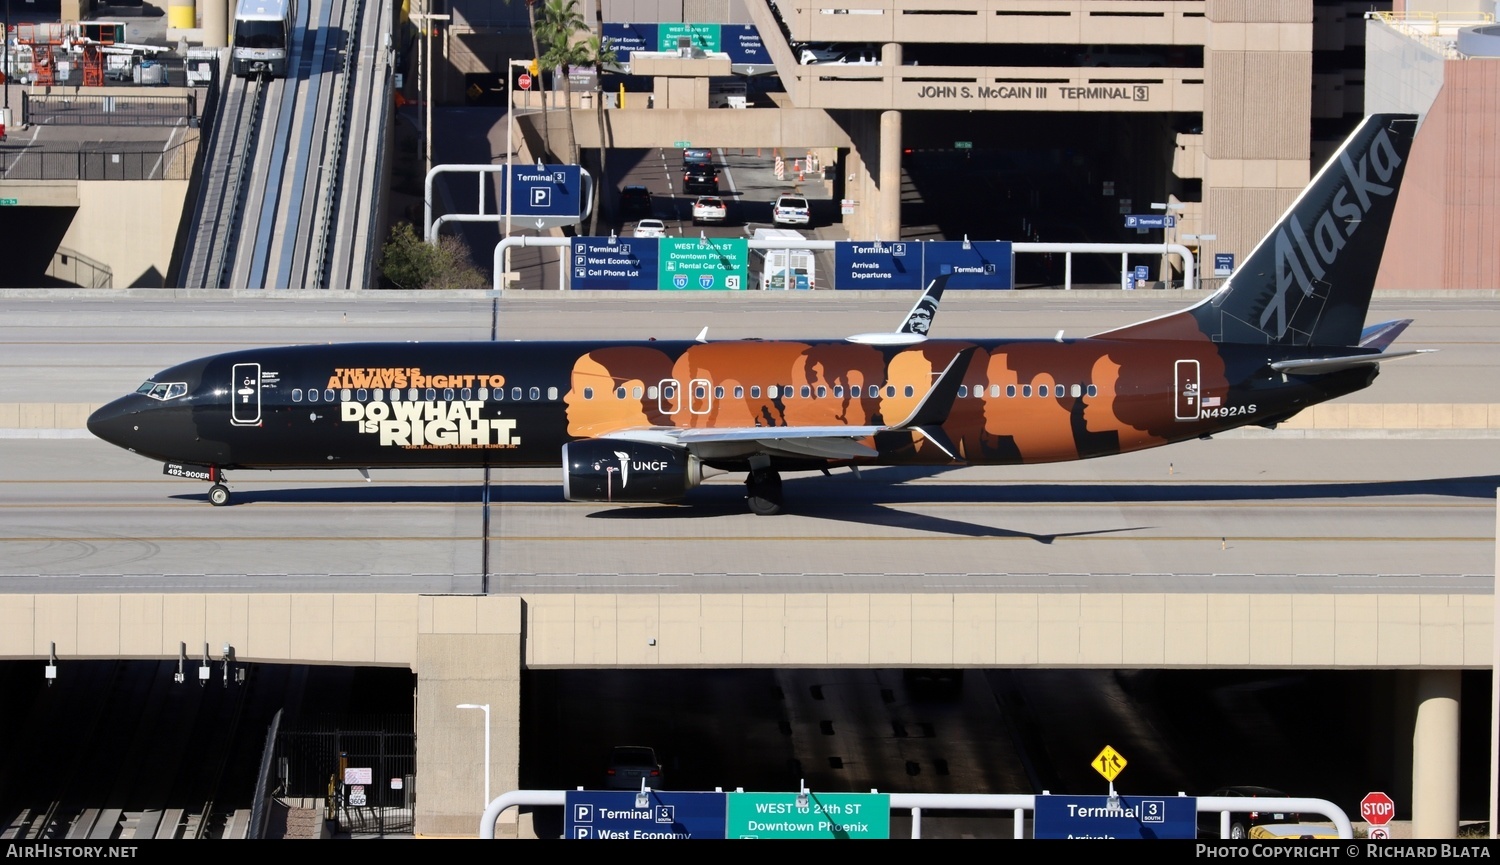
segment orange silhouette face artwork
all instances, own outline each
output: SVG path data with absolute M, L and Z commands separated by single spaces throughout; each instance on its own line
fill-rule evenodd
M 1121 451 L 1133 450 L 1146 445 L 1160 443 L 1164 439 L 1120 420 L 1117 403 L 1121 366 L 1106 355 L 1100 357 L 1093 366 L 1090 381 L 1096 386 L 1096 396 L 1085 397 L 1083 415 L 1086 429 L 1091 432 L 1117 432 Z
M 1039 372 L 1024 376 L 1013 368 L 1013 358 L 1006 351 L 997 351 L 991 355 L 988 368 L 988 378 L 992 385 L 998 385 L 999 397 L 987 393 L 984 399 L 985 430 L 988 435 L 1010 437 L 1024 462 L 1043 462 L 1077 458 L 1077 447 L 1073 438 L 1069 408 L 1058 398 L 1059 386 L 1050 372 Z M 1015 396 L 1007 396 L 1012 385 L 1015 389 Z M 1043 386 L 1048 396 L 1041 396 Z
M 622 429 L 669 424 L 671 419 L 662 412 L 657 389 L 660 382 L 671 376 L 671 361 L 658 349 L 633 346 L 620 346 L 595 350 L 579 357 L 574 365 L 570 389 L 563 399 L 567 407 L 568 433 L 574 436 L 591 437 Z
M 826 425 L 867 425 L 872 423 L 878 402 L 874 394 L 869 393 L 867 387 L 883 379 L 885 362 L 880 352 L 871 346 L 848 343 L 821 343 L 810 347 L 794 362 L 790 378 L 796 396 L 784 401 L 786 422 L 795 426 Z M 852 396 L 854 386 L 860 387 L 861 397 Z M 809 396 L 802 396 L 804 386 Z

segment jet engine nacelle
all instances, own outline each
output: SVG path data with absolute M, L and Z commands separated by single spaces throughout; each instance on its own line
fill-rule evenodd
M 570 501 L 603 502 L 662 502 L 676 500 L 701 483 L 705 476 L 701 462 L 684 449 L 665 445 L 619 440 L 584 439 L 567 443 L 562 450 L 564 498 Z

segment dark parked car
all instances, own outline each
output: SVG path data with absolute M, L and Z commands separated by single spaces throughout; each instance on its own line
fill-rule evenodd
M 615 746 L 611 752 L 605 775 L 605 788 L 620 790 L 639 790 L 644 786 L 653 789 L 662 789 L 664 782 L 661 765 L 653 748 L 648 746 Z
M 1252 827 L 1270 824 L 1294 824 L 1302 822 L 1300 814 L 1284 811 L 1256 810 L 1252 811 L 1230 811 L 1230 839 L 1247 839 Z M 1206 795 L 1213 797 L 1248 798 L 1286 798 L 1287 794 L 1279 790 L 1262 786 L 1243 785 L 1218 788 Z M 1220 812 L 1199 811 L 1198 833 L 1200 837 L 1220 838 Z
M 637 185 L 630 185 L 622 188 L 620 196 L 621 209 L 623 218 L 630 218 L 642 216 L 649 216 L 652 212 L 652 195 L 646 187 Z

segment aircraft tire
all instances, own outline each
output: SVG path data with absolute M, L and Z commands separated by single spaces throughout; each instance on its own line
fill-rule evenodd
M 752 513 L 763 516 L 782 514 L 782 489 L 781 480 L 778 473 L 768 470 L 751 471 L 746 481 L 747 489 L 747 503 Z
M 209 500 L 214 506 L 223 506 L 228 504 L 230 500 L 230 492 L 228 488 L 222 484 L 214 484 L 210 489 L 208 494 Z

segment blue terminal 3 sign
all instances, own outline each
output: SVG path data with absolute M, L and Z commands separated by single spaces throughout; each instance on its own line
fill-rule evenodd
M 1033 837 L 1039 839 L 1194 839 L 1197 833 L 1197 798 L 1184 796 L 1143 797 L 1139 796 L 1119 796 L 1113 805 L 1107 796 L 1053 796 L 1040 795 L 1035 797 Z
M 661 260 L 657 287 L 663 291 L 698 290 L 745 290 L 748 284 L 748 243 L 746 238 L 685 238 L 666 237 L 657 239 Z
M 577 840 L 724 839 L 726 822 L 726 793 L 715 793 L 649 791 L 649 805 L 636 807 L 637 792 L 627 791 L 579 791 L 567 791 L 565 798 L 565 815 L 564 838 Z
M 934 241 L 923 243 L 922 286 L 941 275 L 951 276 L 946 286 L 948 290 L 969 289 L 1009 290 L 1014 288 L 1014 269 L 1012 244 L 1007 241 L 978 241 L 968 242 Z
M 510 197 L 507 203 L 511 219 L 518 227 L 542 229 L 577 224 L 585 213 L 583 170 L 579 165 L 527 165 L 517 164 L 510 167 Z
M 842 241 L 835 243 L 834 286 L 839 289 L 920 289 L 924 286 L 922 270 L 924 244 L 915 242 Z
M 620 238 L 576 237 L 572 240 L 570 254 L 570 285 L 573 290 L 607 289 L 640 290 L 656 290 L 658 285 L 659 251 L 658 238 Z

